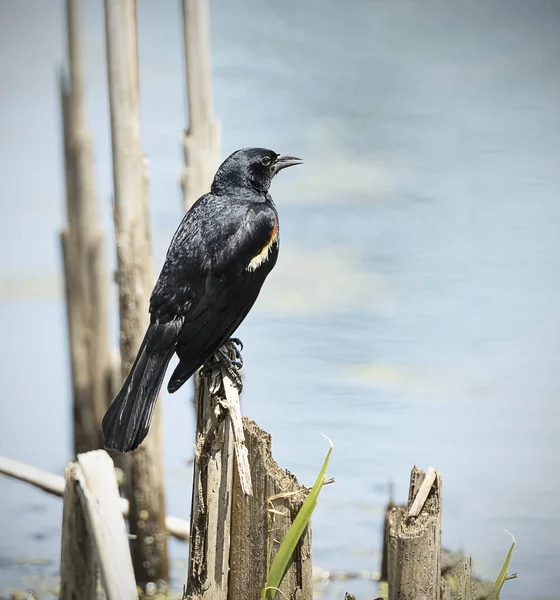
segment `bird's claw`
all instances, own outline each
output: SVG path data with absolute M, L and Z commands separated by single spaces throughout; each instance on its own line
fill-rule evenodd
M 242 342 L 237 338 L 230 338 L 218 351 L 219 359 L 222 365 L 226 370 L 233 383 L 237 387 L 239 394 L 242 390 L 243 384 L 239 372 L 243 365 L 243 361 L 241 353 L 243 346 Z
M 201 370 L 201 374 L 205 375 L 209 375 L 219 366 L 224 367 L 232 381 L 240 393 L 243 387 L 242 381 L 239 372 L 243 365 L 243 360 L 241 354 L 243 347 L 242 342 L 237 338 L 231 338 L 213 355 L 209 361 L 202 366 Z M 234 356 L 230 357 L 230 352 Z
M 233 346 L 235 351 L 237 352 L 241 352 L 242 351 L 244 347 L 242 342 L 239 338 L 231 337 L 225 345 L 229 344 Z
M 243 366 L 243 359 L 241 353 L 243 349 L 243 344 L 239 338 L 231 338 L 224 343 L 218 352 L 225 362 L 235 366 L 240 370 Z
M 224 350 L 224 346 L 218 350 L 219 360 L 221 362 L 225 365 L 229 365 L 241 370 L 243 366 L 243 360 L 240 352 L 236 351 L 233 358 L 228 354 L 227 350 Z
M 226 369 L 230 378 L 237 389 L 239 395 L 243 388 L 243 383 L 237 367 L 230 365 L 225 366 Z
M 220 348 L 220 352 L 225 353 L 227 360 L 234 364 L 239 368 L 243 368 L 243 361 L 241 353 L 243 349 L 243 344 L 239 338 L 231 338 Z M 233 358 L 231 358 L 230 354 L 233 354 Z

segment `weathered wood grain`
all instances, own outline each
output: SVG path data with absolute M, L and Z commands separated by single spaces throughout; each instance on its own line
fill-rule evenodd
M 70 463 L 66 469 L 63 481 L 64 489 L 62 533 L 60 600 L 96 600 L 97 574 L 97 563 L 95 547 L 92 541 L 76 489 L 77 482 L 76 470 L 80 468 L 74 463 Z
M 65 473 L 66 486 L 64 496 L 61 578 L 61 598 L 68 600 L 82 599 L 91 600 L 96 599 L 97 563 L 107 600 L 137 600 L 138 596 L 128 542 L 128 536 L 121 510 L 120 497 L 114 474 L 113 461 L 103 449 L 78 455 L 78 461 L 69 464 Z
M 191 534 L 187 578 L 184 597 L 190 600 L 227 600 L 230 553 L 230 532 L 233 470 L 234 462 L 233 432 L 228 416 L 227 408 L 223 403 L 224 394 L 221 375 L 217 373 L 214 377 L 200 377 L 197 387 L 196 410 L 197 419 L 193 487 L 191 509 Z
M 396 553 L 393 566 L 393 575 L 389 574 L 389 600 L 440 600 L 441 586 L 441 519 L 442 515 L 441 496 L 441 478 L 436 470 L 434 477 L 429 480 L 429 488 L 426 493 L 426 486 L 422 487 L 426 474 L 415 466 L 411 473 L 408 503 L 396 530 Z
M 114 203 L 120 310 L 120 345 L 123 380 L 130 370 L 148 324 L 148 304 L 153 284 L 147 202 L 147 180 L 145 159 L 141 145 L 139 107 L 136 5 L 135 0 L 105 0 L 105 17 L 113 163 Z M 159 402 L 155 409 L 149 434 L 145 441 L 131 456 L 127 489 L 130 501 L 129 525 L 133 539 L 131 545 L 136 578 L 140 585 L 168 579 L 167 539 L 164 522 L 165 516 L 161 435 L 160 406 Z
M 279 467 L 271 456 L 271 436 L 247 418 L 243 419 L 253 490 L 253 496 L 246 496 L 243 492 L 237 470 L 234 468 L 234 480 L 231 532 L 230 575 L 230 600 L 238 598 L 260 598 L 259 593 L 266 580 L 267 573 L 282 540 L 285 536 L 305 498 L 306 492 L 293 475 Z M 310 525 L 305 531 L 297 547 L 280 588 L 278 597 L 311 600 L 313 596 L 312 584 L 311 531 Z
M 0 457 L 0 474 L 8 476 L 30 484 L 46 492 L 62 498 L 65 488 L 65 480 L 63 476 L 47 472 L 21 462 L 5 457 Z M 189 540 L 190 528 L 189 522 L 184 519 L 170 515 L 165 516 L 165 525 L 167 532 L 178 540 L 185 541 Z M 124 518 L 127 518 L 129 513 L 129 503 L 126 498 L 120 497 L 120 507 Z
M 183 26 L 188 108 L 188 127 L 183 136 L 184 166 L 181 175 L 181 182 L 184 210 L 187 211 L 198 198 L 209 191 L 213 176 L 218 166 L 220 154 L 220 124 L 212 115 L 212 99 L 209 12 L 208 0 L 183 0 Z
M 98 226 L 94 177 L 93 141 L 85 123 L 84 108 L 84 82 L 80 20 L 80 0 L 66 0 L 68 63 L 69 78 L 61 72 L 60 85 L 62 115 L 67 224 L 60 234 L 64 273 L 69 348 L 72 378 L 74 451 L 78 453 L 101 447 L 101 419 L 110 401 L 107 379 L 110 368 L 107 307 L 108 289 L 108 275 L 105 267 L 104 238 Z

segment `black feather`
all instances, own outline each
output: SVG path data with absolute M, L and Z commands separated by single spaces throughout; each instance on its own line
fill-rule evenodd
M 185 215 L 172 240 L 163 266 L 150 299 L 150 325 L 130 373 L 117 397 L 106 413 L 102 425 L 105 447 L 123 451 L 134 450 L 147 435 L 157 397 L 171 356 L 176 353 L 180 361 L 168 385 L 169 392 L 177 391 L 220 347 L 236 330 L 255 302 L 266 278 L 276 263 L 279 250 L 278 214 L 268 190 L 273 177 L 282 169 L 300 163 L 299 159 L 282 156 L 270 150 L 259 148 L 250 148 L 235 152 L 222 163 L 215 176 L 210 193 L 199 198 Z
M 146 436 L 150 426 L 153 412 L 167 367 L 175 349 L 177 338 L 181 325 L 181 320 L 175 320 L 168 323 L 154 323 L 149 326 L 132 368 L 119 393 L 104 416 L 102 423 L 102 431 L 105 448 L 126 452 L 136 449 Z

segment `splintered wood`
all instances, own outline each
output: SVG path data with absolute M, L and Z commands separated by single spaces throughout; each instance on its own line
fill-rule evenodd
M 114 199 L 114 213 L 119 287 L 120 347 L 123 379 L 128 375 L 149 322 L 148 304 L 153 282 L 147 201 L 147 182 L 146 165 L 141 143 L 138 77 L 138 50 L 135 0 L 105 0 L 105 18 L 108 86 L 111 123 Z M 161 412 L 161 403 L 157 402 L 154 411 L 150 431 L 146 439 L 130 457 L 127 490 L 130 502 L 129 527 L 133 536 L 131 546 L 134 567 L 138 583 L 143 586 L 168 578 L 167 536 L 165 530 L 165 504 L 164 499 Z
M 414 466 L 411 475 L 408 503 L 406 507 L 391 505 L 386 515 L 384 538 L 383 575 L 388 583 L 389 591 L 389 600 L 440 600 L 441 583 L 441 477 L 435 469 L 429 469 L 428 476 L 421 470 Z
M 225 400 L 221 402 L 227 410 L 233 431 L 233 442 L 236 460 L 239 482 L 243 493 L 248 496 L 252 495 L 252 485 L 251 476 L 248 458 L 248 451 L 245 442 L 245 438 L 241 414 L 239 394 L 237 389 L 228 375 L 226 370 L 222 368 L 223 385 L 225 394 Z
M 270 436 L 249 419 L 240 419 L 239 396 L 228 376 L 222 371 L 199 379 L 197 403 L 197 429 L 191 517 L 191 537 L 188 572 L 183 598 L 190 600 L 237 600 L 243 598 L 259 598 L 271 563 L 306 496 L 306 491 L 291 474 L 280 469 L 272 457 Z M 297 547 L 281 585 L 282 597 L 312 600 L 311 531 L 306 529 Z
M 65 472 L 66 486 L 64 494 L 62 533 L 60 600 L 72 600 L 79 598 L 86 600 L 92 600 L 96 599 L 97 577 L 97 560 L 95 548 L 90 537 L 84 514 L 76 488 L 78 480 L 83 481 L 83 474 L 79 472 L 81 467 L 71 462 L 67 467 Z
M 191 534 L 187 578 L 183 598 L 211 600 L 227 600 L 229 564 L 232 478 L 234 462 L 233 436 L 226 409 L 223 403 L 224 396 L 221 373 L 217 372 L 208 377 L 199 375 L 198 390 L 196 401 L 196 413 L 197 417 L 195 454 L 191 514 Z
M 244 428 L 254 494 L 248 498 L 243 492 L 238 472 L 234 471 L 233 501 L 231 527 L 230 586 L 228 599 L 233 600 L 244 598 L 251 599 L 260 597 L 260 591 L 266 579 L 269 568 L 283 540 L 306 496 L 306 492 L 293 475 L 279 467 L 271 456 L 271 436 L 247 418 L 243 418 Z M 300 600 L 311 600 L 313 596 L 312 583 L 311 533 L 310 525 L 302 535 L 280 587 L 277 598 L 296 598 Z
M 206 376 L 198 375 L 196 406 L 197 419 L 193 491 L 191 510 L 191 536 L 188 571 L 184 597 L 189 599 L 224 600 L 228 599 L 228 584 L 230 553 L 230 531 L 233 473 L 236 468 L 243 496 L 250 496 L 252 492 L 251 476 L 241 414 L 238 390 L 223 367 Z
M 453 553 L 441 548 L 442 485 L 440 476 L 437 470 L 430 467 L 426 473 L 414 466 L 411 475 L 408 501 L 406 505 L 395 505 L 391 499 L 386 510 L 384 524 L 382 564 L 380 579 L 388 584 L 389 600 L 488 600 L 495 599 L 495 583 L 482 581 L 473 576 L 471 559 L 460 553 Z
M 136 600 L 138 596 L 128 544 L 128 537 L 124 520 L 122 516 L 119 492 L 114 474 L 113 462 L 105 451 L 99 450 L 78 455 L 78 463 L 70 463 L 65 472 L 66 486 L 64 496 L 63 531 L 61 577 L 61 599 L 66 600 L 82 599 L 92 600 L 96 599 L 96 562 L 99 566 L 103 587 L 108 600 Z
M 59 497 L 62 497 L 65 491 L 65 480 L 63 476 L 47 472 L 21 462 L 15 460 L 0 456 L 0 474 L 8 476 L 30 484 L 46 492 Z M 178 517 L 167 515 L 165 518 L 165 526 L 168 534 L 180 540 L 185 541 L 189 540 L 190 528 L 189 522 Z M 121 511 L 125 520 L 128 516 L 129 512 L 129 501 L 125 498 L 121 496 L 120 501 Z

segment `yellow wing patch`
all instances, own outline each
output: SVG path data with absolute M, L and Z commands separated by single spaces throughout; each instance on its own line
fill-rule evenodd
M 270 240 L 269 241 L 256 256 L 252 259 L 247 267 L 246 271 L 254 271 L 261 265 L 268 260 L 270 251 L 272 247 L 276 241 L 278 236 L 278 225 L 276 215 L 274 217 L 274 223 L 272 231 Z

